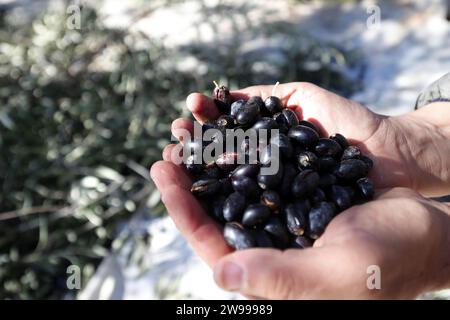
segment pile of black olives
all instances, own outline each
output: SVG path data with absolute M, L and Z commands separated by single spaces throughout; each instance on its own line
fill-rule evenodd
M 191 191 L 204 205 L 208 213 L 217 221 L 224 226 L 224 238 L 229 245 L 238 250 L 255 247 L 273 247 L 281 249 L 310 247 L 336 215 L 355 204 L 370 200 L 374 191 L 374 185 L 367 175 L 373 164 L 371 159 L 363 155 L 357 146 L 351 146 L 343 135 L 337 133 L 328 138 L 321 137 L 318 128 L 313 123 L 298 119 L 294 111 L 284 107 L 282 102 L 277 96 L 271 96 L 264 100 L 258 96 L 252 97 L 246 101 L 242 100 L 233 101 L 229 91 L 225 86 L 216 86 L 214 93 L 214 102 L 222 114 L 218 119 L 202 124 L 202 130 L 214 128 L 224 135 L 227 129 L 253 129 L 257 132 L 262 129 L 279 129 L 279 134 L 275 139 L 271 138 L 264 150 L 258 150 L 258 163 L 236 165 L 236 153 L 241 152 L 252 152 L 247 145 L 243 145 L 230 154 L 226 152 L 217 156 L 212 163 L 195 163 L 193 154 L 188 157 L 185 166 L 194 179 Z M 278 172 L 271 175 L 261 174 L 261 169 L 267 165 L 272 144 L 278 147 L 280 159 Z M 210 142 L 193 140 L 187 142 L 192 149 L 199 147 L 203 148 Z

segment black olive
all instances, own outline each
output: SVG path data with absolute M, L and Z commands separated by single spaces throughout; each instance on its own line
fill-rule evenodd
M 257 198 L 260 193 L 258 185 L 254 179 L 245 176 L 241 176 L 234 179 L 232 179 L 232 185 L 235 191 L 242 193 L 245 196 L 251 198 Z
M 317 169 L 318 165 L 318 158 L 315 153 L 308 151 L 304 151 L 297 155 L 297 159 L 299 166 L 300 169 Z
M 331 139 L 328 139 L 320 138 L 317 143 L 315 147 L 315 151 L 318 156 L 325 157 L 325 156 L 334 157 L 339 156 L 342 151 L 342 149 L 340 145 L 335 141 Z
M 250 177 L 256 177 L 259 172 L 260 168 L 259 164 L 244 164 L 239 166 L 230 174 L 231 179 L 236 178 L 243 176 Z
M 361 157 L 361 152 L 359 148 L 356 146 L 349 146 L 344 150 L 342 155 L 341 160 L 355 159 L 359 159 L 360 155 Z
M 268 165 L 273 161 L 279 161 L 280 157 L 280 150 L 277 145 L 273 144 L 269 144 L 263 148 L 260 152 L 259 157 L 259 162 L 263 165 Z
M 277 97 L 275 96 L 270 96 L 264 101 L 265 107 L 271 114 L 274 114 L 281 111 L 283 107 L 282 101 Z
M 234 191 L 232 184 L 230 179 L 226 178 L 221 178 L 223 179 L 219 179 L 219 182 L 221 186 L 220 192 L 224 195 L 228 195 Z
M 256 246 L 260 248 L 270 248 L 274 247 L 274 244 L 270 237 L 268 233 L 263 230 L 253 230 L 251 231 L 256 242 Z
M 185 166 L 188 172 L 192 173 L 193 174 L 197 174 L 201 173 L 203 169 L 203 165 L 200 159 L 202 158 L 195 156 L 197 155 L 191 155 L 189 156 L 188 156 L 185 162 Z
M 310 128 L 314 130 L 317 134 L 320 134 L 320 132 L 316 125 L 315 125 L 311 122 L 305 120 L 301 120 L 300 122 L 299 120 L 299 125 L 305 126 Z
M 200 197 L 203 197 L 215 195 L 217 193 L 221 190 L 221 183 L 216 179 L 207 179 L 203 180 L 199 180 L 193 183 L 191 190 L 192 193 Z
M 308 224 L 308 220 L 307 213 L 302 208 L 292 203 L 286 206 L 285 211 L 285 216 L 287 227 L 290 232 L 295 235 L 303 235 L 307 228 Z
M 282 114 L 283 114 L 286 120 L 287 124 L 289 128 L 294 127 L 299 125 L 299 121 L 297 116 L 293 110 L 285 108 L 285 109 L 282 110 Z
M 223 204 L 223 216 L 226 221 L 235 221 L 240 219 L 244 210 L 246 207 L 247 203 L 246 199 L 242 194 L 238 192 L 234 192 L 229 195 L 226 199 Z
M 218 167 L 222 170 L 228 172 L 234 170 L 237 166 L 237 162 L 238 154 L 235 152 L 225 152 L 217 158 L 215 162 Z
M 290 138 L 301 146 L 306 148 L 314 146 L 317 142 L 319 138 L 319 136 L 317 132 L 309 127 L 300 125 L 293 127 L 289 130 L 288 135 Z
M 267 190 L 262 193 L 261 198 L 261 203 L 262 203 L 268 207 L 269 207 L 269 209 L 275 213 L 279 213 L 282 203 L 281 199 L 279 195 L 276 191 L 271 190 Z
M 295 178 L 292 183 L 291 190 L 292 194 L 296 197 L 302 197 L 309 194 L 312 194 L 319 184 L 320 177 L 316 171 L 310 170 L 306 170 L 299 173 Z
M 330 173 L 324 173 L 320 175 L 319 183 L 319 187 L 324 188 L 329 187 L 337 183 L 337 177 Z
M 235 118 L 236 118 L 237 114 L 245 107 L 246 103 L 247 102 L 241 99 L 236 101 L 231 104 L 230 113 L 231 116 Z
M 277 187 L 280 184 L 283 177 L 283 167 L 281 162 L 278 163 L 279 166 L 277 171 L 276 172 L 271 174 L 267 174 L 263 173 L 263 171 L 268 169 L 269 168 L 261 167 L 260 172 L 257 177 L 257 180 L 259 187 L 265 190 L 269 189 L 273 189 Z
M 277 247 L 281 247 L 283 248 L 287 246 L 288 245 L 290 236 L 288 231 L 284 223 L 279 218 L 275 216 L 271 216 L 267 221 L 265 224 L 264 229 L 272 238 L 277 246 Z
M 335 208 L 333 204 L 328 202 L 322 202 L 317 205 L 313 207 L 309 213 L 309 227 L 308 234 L 310 238 L 315 239 L 319 238 L 324 232 L 326 227 L 333 218 L 335 212 Z
M 360 196 L 365 200 L 369 200 L 373 198 L 374 192 L 374 184 L 371 179 L 370 179 L 366 177 L 359 179 L 356 183 Z
M 259 116 L 259 109 L 257 105 L 255 104 L 249 104 L 247 103 L 244 108 L 240 109 L 237 113 L 236 118 L 236 123 L 247 127 L 251 126 L 258 120 Z
M 294 237 L 294 238 L 292 241 L 291 247 L 301 249 L 312 247 L 314 241 L 306 236 L 296 236 L 298 237 Z
M 344 210 L 348 208 L 352 205 L 352 195 L 349 191 L 349 189 L 339 185 L 332 185 L 330 191 L 330 197 L 333 202 L 339 210 Z
M 317 204 L 321 202 L 326 201 L 326 195 L 324 191 L 321 189 L 319 188 L 318 187 L 310 197 L 310 199 L 313 204 Z
M 322 157 L 318 159 L 318 167 L 320 172 L 333 172 L 336 168 L 338 164 L 338 163 L 334 158 L 330 157 Z
M 349 144 L 346 138 L 342 135 L 338 133 L 335 134 L 329 137 L 333 140 L 340 144 L 342 150 L 346 149 L 349 145 Z
M 353 181 L 363 177 L 368 174 L 368 169 L 366 164 L 362 161 L 358 159 L 349 159 L 341 162 L 338 167 L 336 171 L 337 176 L 340 178 L 347 180 Z
M 293 147 L 287 135 L 281 133 L 277 135 L 272 137 L 270 141 L 270 144 L 277 145 L 279 149 L 279 153 L 283 158 L 287 159 L 291 157 L 293 153 Z
M 237 250 L 241 250 L 256 247 L 256 241 L 253 236 L 250 230 L 246 230 L 242 225 L 236 222 L 230 222 L 225 224 L 224 231 L 224 237 L 226 242 L 232 247 Z
M 365 163 L 368 169 L 368 170 L 372 169 L 372 168 L 374 164 L 372 159 L 364 155 L 362 155 L 358 158 L 361 160 Z
M 218 128 L 227 129 L 232 129 L 235 125 L 235 121 L 233 117 L 228 115 L 221 115 L 216 121 L 217 126 Z
M 224 203 L 226 198 L 222 195 L 221 195 L 211 201 L 210 210 L 211 214 L 212 212 L 212 217 L 217 221 L 221 223 L 225 223 L 225 219 L 223 213 Z
M 255 227 L 263 224 L 269 217 L 271 213 L 269 208 L 265 205 L 256 203 L 258 204 L 252 204 L 248 206 L 245 210 L 243 214 L 242 220 L 242 224 L 247 227 Z
M 289 197 L 291 194 L 291 189 L 292 183 L 298 173 L 298 172 L 294 166 L 294 165 L 288 162 L 284 166 L 283 171 L 283 177 L 281 182 L 279 186 L 279 194 L 284 197 Z
M 287 121 L 285 117 L 282 112 L 278 112 L 271 117 L 277 122 L 280 133 L 287 134 L 288 130 L 289 130 L 290 126 Z
M 274 119 L 267 117 L 261 117 L 252 127 L 252 129 L 256 130 L 257 132 L 260 130 L 268 130 L 277 129 L 279 128 L 278 124 Z M 267 138 L 270 134 L 270 133 L 269 131 L 267 134 Z
M 208 121 L 202 124 L 202 134 L 206 132 L 207 130 L 212 129 L 217 129 L 217 125 L 215 121 Z

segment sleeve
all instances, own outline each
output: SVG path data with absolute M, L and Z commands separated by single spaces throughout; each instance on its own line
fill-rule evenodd
M 444 101 L 450 101 L 450 72 L 425 89 L 419 96 L 416 102 L 415 109 L 419 108 L 433 102 Z

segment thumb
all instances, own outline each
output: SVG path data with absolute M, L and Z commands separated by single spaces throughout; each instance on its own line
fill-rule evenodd
M 214 269 L 214 277 L 217 284 L 224 289 L 230 291 L 238 291 L 245 295 L 271 299 L 297 299 L 317 296 L 317 291 L 324 287 L 330 279 L 327 274 L 330 267 L 325 248 L 309 248 L 311 249 L 282 251 L 271 249 L 253 249 L 235 252 L 224 257 L 217 263 Z

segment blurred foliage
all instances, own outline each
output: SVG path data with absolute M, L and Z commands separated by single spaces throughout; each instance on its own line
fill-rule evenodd
M 112 249 L 117 251 L 129 236 L 136 236 L 146 245 L 152 237 L 144 232 L 137 235 L 127 234 L 125 226 L 132 214 L 148 217 L 163 214 L 164 210 L 149 179 L 147 168 L 160 157 L 161 149 L 170 141 L 170 122 L 180 115 L 185 97 L 191 91 L 211 90 L 212 79 L 218 79 L 235 87 L 264 82 L 310 80 L 339 92 L 348 93 L 353 84 L 343 71 L 348 62 L 346 53 L 334 47 L 317 43 L 303 34 L 297 34 L 271 49 L 260 49 L 243 52 L 238 45 L 198 43 L 170 49 L 140 33 L 131 34 L 125 31 L 105 28 L 94 9 L 86 7 L 82 10 L 82 29 L 70 31 L 66 26 L 66 12 L 46 12 L 27 26 L 18 24 L 6 15 L 0 21 L 0 299 L 72 298 L 77 293 L 66 288 L 66 267 L 71 264 L 77 264 L 83 272 L 82 280 L 84 285 L 99 262 Z M 275 24 L 267 28 L 276 34 L 289 32 L 289 25 Z

